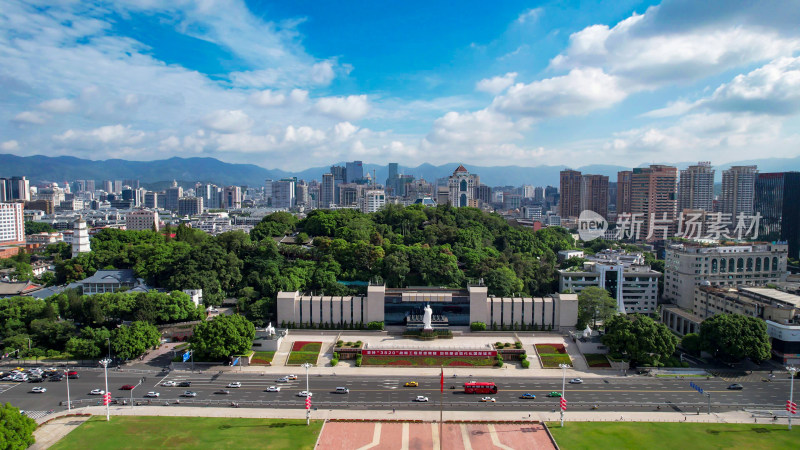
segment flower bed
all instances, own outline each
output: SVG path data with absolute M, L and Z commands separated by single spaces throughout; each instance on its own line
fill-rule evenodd
M 563 344 L 535 344 L 536 349 L 539 354 L 567 354 L 566 350 Z
M 322 342 L 300 341 L 295 341 L 292 348 L 292 352 L 298 351 L 309 352 L 319 352 L 321 348 Z
M 316 364 L 322 344 L 321 342 L 297 341 L 293 343 L 292 350 L 287 361 L 287 365 L 298 365 L 307 363 Z
M 600 368 L 607 367 L 611 367 L 611 365 L 607 358 L 605 354 L 597 354 L 589 353 L 584 355 L 586 360 L 589 367 L 596 367 Z
M 571 358 L 569 357 L 563 344 L 535 344 L 536 348 L 541 360 L 543 368 L 558 368 L 560 364 L 572 364 Z
M 255 352 L 250 362 L 251 365 L 263 365 L 270 366 L 275 353 L 274 351 L 259 351 Z
M 437 367 L 437 366 L 460 367 L 492 366 L 495 362 L 494 358 L 476 357 L 442 357 L 420 356 L 405 356 L 401 357 L 387 356 L 362 356 L 362 365 L 383 366 L 428 366 Z

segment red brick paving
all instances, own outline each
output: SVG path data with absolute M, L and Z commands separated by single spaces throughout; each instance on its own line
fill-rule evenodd
M 376 423 L 342 422 L 327 422 L 325 426 L 317 448 L 324 450 L 348 450 L 357 449 L 370 444 L 374 434 Z M 500 443 L 515 449 L 540 449 L 553 450 L 554 448 L 542 424 L 493 424 Z M 433 449 L 432 423 L 409 423 L 408 448 L 415 450 Z M 387 423 L 381 423 L 380 443 L 373 449 L 380 450 L 392 450 L 401 449 L 403 423 Z M 476 450 L 495 449 L 487 424 L 465 424 L 472 449 Z M 443 448 L 449 450 L 465 449 L 461 433 L 461 424 L 445 424 L 443 428 Z
M 494 424 L 495 430 L 501 443 L 506 445 L 515 449 L 555 449 L 543 425 L 541 424 L 525 424 L 521 425 L 517 424 L 513 425 L 509 424 Z
M 433 442 L 432 423 L 413 423 L 409 425 L 409 450 L 424 450 L 433 448 Z
M 371 443 L 373 438 L 375 423 L 328 422 L 324 426 L 322 434 L 319 440 L 318 448 L 328 450 L 350 450 L 362 447 Z

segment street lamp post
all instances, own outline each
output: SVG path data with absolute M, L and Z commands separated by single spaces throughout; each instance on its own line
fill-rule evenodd
M 144 380 L 144 378 L 140 378 L 140 380 L 138 384 L 132 389 L 131 388 L 130 397 L 131 408 L 132 410 L 134 405 L 133 402 L 133 391 L 140 385 L 141 385 Z
M 109 391 L 108 390 L 108 385 L 107 370 L 108 366 L 110 363 L 110 359 L 104 359 L 100 361 L 100 363 L 104 368 L 105 382 L 105 392 L 104 394 L 108 395 Z M 107 417 L 107 421 L 110 421 L 110 405 L 109 407 L 110 402 L 107 400 L 104 402 L 106 403 Z
M 562 370 L 562 394 L 561 398 L 565 400 L 565 385 L 566 369 L 571 367 L 567 364 L 559 364 L 559 366 Z M 564 425 L 564 408 L 560 406 L 560 415 L 561 427 L 565 426 Z
M 67 367 L 65 371 L 65 373 L 67 380 L 67 387 L 68 405 L 68 411 L 71 411 L 70 388 L 69 390 L 69 367 Z
M 301 366 L 304 367 L 306 371 L 306 389 L 307 397 L 310 396 L 309 385 L 309 375 L 308 370 L 312 365 L 309 363 L 305 363 Z M 307 421 L 307 425 L 310 425 L 310 408 L 307 408 L 307 412 L 306 417 Z
M 793 401 L 793 382 L 797 372 L 798 368 L 793 366 L 789 366 L 785 368 L 787 369 L 791 376 L 790 387 L 790 397 L 789 399 L 790 405 Z M 791 430 L 792 411 L 788 411 L 788 429 Z

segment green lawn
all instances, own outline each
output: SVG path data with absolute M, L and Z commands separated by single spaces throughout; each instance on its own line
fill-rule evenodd
M 319 352 L 292 351 L 289 356 L 287 364 L 292 365 L 298 365 L 306 363 L 315 364 L 317 363 Z
M 610 363 L 606 357 L 605 354 L 585 353 L 584 356 L 587 362 L 590 367 L 610 367 Z
M 666 423 L 624 422 L 567 422 L 562 429 L 556 421 L 547 424 L 559 447 L 564 450 L 581 449 L 632 449 L 636 448 L 673 450 L 679 448 L 704 449 L 781 449 L 798 448 L 797 444 L 800 439 L 800 430 L 795 428 L 790 433 L 785 425 L 743 424 Z
M 572 365 L 572 361 L 568 354 L 540 354 L 541 363 L 544 368 L 558 368 L 560 364 L 565 364 Z
M 322 421 L 312 421 L 311 426 L 306 426 L 304 420 L 220 418 L 186 417 L 114 416 L 108 424 L 103 416 L 94 416 L 50 448 L 55 449 L 201 449 L 234 448 L 303 449 L 313 449 L 322 426 Z

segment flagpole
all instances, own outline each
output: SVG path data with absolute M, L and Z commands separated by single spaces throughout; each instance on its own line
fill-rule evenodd
M 444 367 L 440 366 L 441 373 L 440 382 L 440 414 L 439 437 L 439 450 L 442 450 L 442 445 L 443 437 L 442 433 L 443 425 L 443 395 L 444 385 L 443 368 Z

